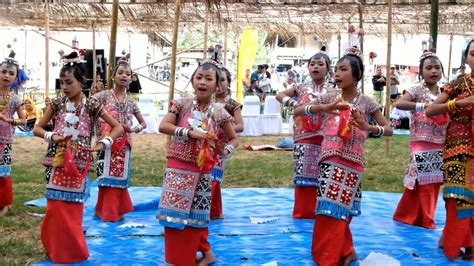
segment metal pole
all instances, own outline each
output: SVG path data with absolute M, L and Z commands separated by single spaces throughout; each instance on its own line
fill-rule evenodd
M 118 6 L 119 2 L 118 0 L 114 0 L 113 2 L 112 15 L 112 25 L 111 29 L 110 46 L 109 56 L 108 73 L 108 82 L 107 84 L 109 89 L 112 89 L 113 85 L 113 70 L 115 66 L 115 57 L 116 45 L 118 17 Z

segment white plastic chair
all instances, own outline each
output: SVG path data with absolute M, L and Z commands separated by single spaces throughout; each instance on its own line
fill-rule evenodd
M 243 105 L 242 114 L 243 119 L 244 123 L 244 131 L 239 135 L 244 136 L 261 136 L 263 133 L 261 125 L 260 104 L 260 100 L 258 96 L 245 96 Z
M 282 133 L 283 129 L 283 124 L 281 114 L 281 109 L 280 104 L 277 100 L 275 96 L 267 96 L 265 99 L 264 112 L 262 116 L 262 126 L 263 134 L 269 134 L 273 135 Z

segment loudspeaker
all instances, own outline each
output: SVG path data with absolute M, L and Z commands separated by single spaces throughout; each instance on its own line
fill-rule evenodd
M 96 60 L 97 71 L 96 73 L 100 75 L 102 80 L 106 80 L 107 78 L 107 64 L 105 56 L 104 51 L 103 49 L 96 49 L 96 57 L 95 62 Z M 96 77 L 92 77 L 93 73 L 93 50 L 89 49 L 86 49 L 86 52 L 84 56 L 84 60 L 86 61 L 87 75 L 87 79 L 93 79 Z

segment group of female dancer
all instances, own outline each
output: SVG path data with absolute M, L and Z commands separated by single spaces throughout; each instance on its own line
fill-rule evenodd
M 358 91 L 358 84 L 363 77 L 364 65 L 357 48 L 353 47 L 337 62 L 332 75 L 330 59 L 323 50 L 309 59 L 308 67 L 312 83 L 296 84 L 276 96 L 283 105 L 293 107 L 295 120 L 294 177 L 295 191 L 294 218 L 315 219 L 311 254 L 318 265 L 346 265 L 357 258 L 349 225 L 353 217 L 361 214 L 362 177 L 365 170 L 364 145 L 368 135 L 389 136 L 393 134 L 377 102 Z M 35 134 L 49 143 L 45 159 L 47 211 L 41 226 L 41 239 L 49 258 L 55 263 L 73 263 L 87 259 L 89 255 L 82 227 L 84 203 L 89 194 L 89 172 L 93 152 L 98 152 L 97 170 L 99 193 L 95 214 L 105 221 L 116 222 L 133 209 L 127 188 L 130 184 L 131 168 L 131 133 L 140 132 L 146 125 L 137 106 L 125 93 L 131 81 L 132 70 L 126 61 L 119 61 L 113 74 L 114 88 L 86 98 L 82 91 L 85 81 L 85 68 L 75 52 L 64 57 L 65 63 L 60 72 L 60 81 L 63 97 L 52 100 L 34 130 Z M 194 96 L 172 101 L 169 112 L 160 124 L 159 131 L 174 137 L 167 152 L 167 164 L 157 218 L 165 228 L 165 262 L 175 265 L 208 265 L 216 261 L 208 240 L 210 220 L 223 218 L 220 190 L 226 160 L 234 153 L 238 145 L 237 133 L 243 130 L 241 106 L 229 97 L 230 72 L 214 62 L 205 62 L 197 68 L 191 78 Z M 474 233 L 473 196 L 474 179 L 471 170 L 474 160 L 472 112 L 474 82 L 471 74 L 460 77 L 440 90 L 437 84 L 442 74 L 442 65 L 435 53 L 425 52 L 420 59 L 420 84 L 411 88 L 396 104 L 397 108 L 412 111 L 410 151 L 411 157 L 404 183 L 406 188 L 393 219 L 412 225 L 434 229 L 434 213 L 441 183 L 447 212 L 446 224 L 439 245 L 449 258 L 473 260 Z M 15 125 L 25 123 L 25 116 L 19 99 L 10 89 L 18 74 L 18 63 L 9 57 L 0 66 L 0 143 L 3 149 L 0 177 L 0 211 L 3 215 L 12 204 L 11 147 Z M 467 64 L 474 70 L 474 40 L 469 43 L 464 55 Z M 54 125 L 52 132 L 44 129 L 51 119 Z M 133 116 L 140 123 L 132 128 Z M 93 136 L 97 137 L 95 146 L 91 147 Z M 11 118 L 16 111 L 18 119 Z M 368 123 L 372 117 L 376 123 Z
M 362 175 L 364 171 L 364 143 L 368 133 L 377 136 L 390 136 L 392 132 L 377 103 L 369 97 L 359 94 L 356 84 L 361 80 L 364 67 L 354 46 L 338 61 L 332 76 L 329 57 L 323 51 L 316 54 L 309 60 L 308 69 L 313 82 L 309 84 L 296 84 L 277 95 L 277 99 L 286 106 L 293 107 L 295 120 L 294 141 L 294 173 L 295 199 L 293 218 L 315 219 L 312 247 L 312 255 L 317 265 L 345 265 L 357 258 L 349 226 L 352 217 L 360 214 Z M 445 227 L 438 244 L 448 258 L 455 259 L 460 256 L 465 260 L 474 260 L 474 181 L 471 169 L 474 162 L 472 107 L 474 100 L 474 75 L 468 74 L 460 77 L 443 88 L 437 86 L 443 74 L 443 67 L 436 53 L 426 51 L 420 58 L 419 84 L 409 89 L 395 105 L 398 109 L 411 111 L 410 138 L 410 161 L 404 180 L 405 190 L 393 217 L 397 221 L 426 228 L 435 228 L 435 213 L 439 191 L 442 184 L 447 214 Z M 464 54 L 465 62 L 474 70 L 474 40 L 470 40 Z M 332 90 L 331 78 L 333 78 L 341 93 Z M 376 120 L 376 125 L 368 124 L 369 116 Z

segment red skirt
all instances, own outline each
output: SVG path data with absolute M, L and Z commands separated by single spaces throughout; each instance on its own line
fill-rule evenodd
M 315 262 L 320 266 L 334 266 L 341 265 L 347 257 L 355 253 L 352 236 L 349 226 L 350 221 L 343 220 L 324 215 L 316 215 L 312 243 L 312 255 Z
M 13 177 L 9 176 L 4 178 L 0 178 L 0 208 L 2 208 L 8 206 L 13 205 L 13 185 L 12 178 Z
M 295 197 L 293 213 L 293 218 L 302 219 L 313 219 L 316 217 L 315 212 L 316 212 L 317 196 L 317 187 L 310 187 L 296 186 L 294 195 Z
M 443 243 L 442 243 L 445 255 L 451 259 L 455 259 L 457 258 L 462 247 L 474 247 L 474 218 L 470 218 L 460 219 L 457 218 L 456 201 L 455 199 L 445 199 L 445 204 L 447 215 L 446 220 L 446 224 L 443 231 Z
M 394 214 L 393 219 L 411 225 L 432 229 L 436 227 L 435 220 L 435 215 L 439 191 L 441 184 L 428 184 L 424 185 L 416 185 L 413 190 L 405 189 L 402 197 Z
M 196 265 L 196 256 L 198 251 L 203 253 L 205 253 L 212 249 L 208 240 L 209 232 L 208 227 L 204 228 L 198 228 L 186 226 L 183 230 L 180 230 L 168 227 L 164 227 L 165 245 L 165 255 L 167 263 L 178 266 L 192 266 Z
M 124 214 L 133 211 L 134 208 L 129 194 L 128 189 L 119 188 L 105 187 L 99 187 L 98 199 L 95 210 L 95 214 L 100 217 L 103 221 L 112 222 L 116 222 L 122 219 Z
M 85 260 L 89 257 L 89 253 L 82 225 L 83 219 L 84 205 L 81 203 L 74 203 L 55 200 L 48 200 L 46 214 L 41 225 L 41 240 L 48 256 L 54 264 L 62 264 L 77 263 Z
M 211 202 L 210 217 L 211 220 L 219 219 L 223 219 L 224 217 L 222 203 L 222 199 L 220 183 L 214 180 L 212 182 Z

